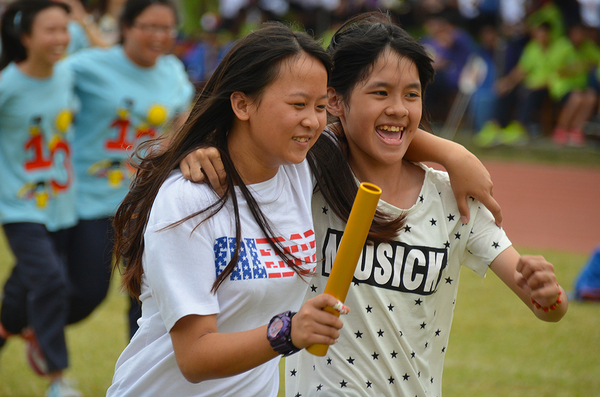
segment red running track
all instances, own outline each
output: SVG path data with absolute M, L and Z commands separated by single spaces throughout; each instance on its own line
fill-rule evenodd
M 589 254 L 600 242 L 600 168 L 586 168 L 563 165 L 545 165 L 508 162 L 484 161 L 484 165 L 488 168 L 494 183 L 494 196 L 501 206 L 503 213 L 503 227 L 515 246 L 540 249 L 554 249 Z

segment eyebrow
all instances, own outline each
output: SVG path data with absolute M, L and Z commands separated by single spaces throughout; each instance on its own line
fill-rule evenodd
M 301 92 L 296 92 L 286 95 L 289 96 L 296 96 L 309 97 L 309 94 Z M 327 99 L 329 95 L 325 94 L 318 98 L 318 100 Z
M 367 86 L 367 89 L 372 89 L 381 87 L 386 88 L 395 88 L 396 86 L 387 82 L 383 81 L 375 81 Z M 404 87 L 405 88 L 412 88 L 420 90 L 421 89 L 421 85 L 420 81 L 416 81 L 418 82 L 411 83 Z

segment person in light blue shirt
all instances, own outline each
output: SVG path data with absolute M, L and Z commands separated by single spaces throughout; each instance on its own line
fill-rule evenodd
M 126 165 L 133 150 L 140 142 L 161 135 L 167 131 L 174 116 L 187 111 L 193 95 L 193 88 L 180 61 L 172 55 L 159 57 L 153 67 L 142 67 L 129 58 L 123 46 L 119 45 L 106 49 L 86 49 L 71 56 L 64 62 L 76 75 L 75 92 L 82 105 L 75 122 L 74 161 L 78 183 L 77 211 L 80 218 L 85 220 L 110 217 L 127 193 L 131 172 Z
M 62 61 L 75 74 L 75 93 L 80 103 L 80 108 L 74 122 L 73 163 L 77 182 L 76 207 L 79 222 L 69 233 L 69 250 L 70 276 L 78 299 L 76 307 L 71 306 L 69 322 L 74 322 L 86 317 L 105 297 L 109 286 L 112 255 L 112 216 L 127 193 L 132 172 L 128 163 L 133 150 L 143 141 L 167 133 L 186 115 L 194 94 L 194 88 L 189 80 L 182 64 L 174 55 L 165 55 L 173 45 L 176 32 L 177 16 L 175 6 L 168 0 L 130 0 L 125 4 L 121 19 L 122 43 L 107 49 L 97 48 L 83 49 Z M 132 314 L 131 331 L 135 331 L 138 314 Z
M 92 15 L 88 14 L 81 0 L 59 0 L 69 6 L 71 10 L 70 14 L 71 18 L 68 28 L 71 39 L 66 51 L 67 56 L 73 54 L 82 49 L 92 47 L 109 47 L 108 43 L 104 38 Z
M 0 218 L 3 224 L 21 222 L 43 223 L 50 232 L 74 226 L 76 221 L 72 166 L 70 162 L 71 152 L 71 135 L 70 126 L 73 115 L 74 98 L 72 89 L 73 81 L 72 73 L 63 67 L 56 67 L 48 78 L 40 78 L 24 72 L 16 63 L 12 62 L 3 71 L 0 80 L 0 167 L 3 171 L 3 182 L 0 186 Z
M 40 375 L 48 376 L 51 381 L 47 396 L 64 396 L 77 397 L 81 394 L 63 380 L 63 372 L 69 365 L 64 331 L 69 311 L 69 285 L 66 267 L 61 257 L 62 238 L 64 231 L 76 224 L 74 178 L 71 162 L 71 124 L 75 102 L 72 72 L 62 66 L 54 66 L 62 57 L 69 41 L 67 26 L 69 21 L 69 8 L 62 3 L 45 0 L 16 1 L 9 6 L 1 18 L 2 50 L 0 57 L 0 167 L 3 176 L 0 185 L 0 221 L 16 262 L 4 286 L 0 315 L 0 349 L 11 335 L 21 335 L 26 340 L 28 360 L 33 370 Z
M 92 45 L 91 44 L 86 32 L 81 24 L 77 21 L 71 20 L 68 26 L 68 28 L 71 39 L 66 51 L 68 55 L 69 54 L 73 54 L 81 49 L 88 48 Z

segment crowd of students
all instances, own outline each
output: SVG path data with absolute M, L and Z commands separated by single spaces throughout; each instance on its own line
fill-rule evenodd
M 130 343 L 119 358 L 109 395 L 238 395 L 277 395 L 279 374 L 277 358 L 316 343 L 332 344 L 330 356 L 319 360 L 303 351 L 287 361 L 298 376 L 288 380 L 288 395 L 309 395 L 320 390 L 392 393 L 440 394 L 443 354 L 430 363 L 428 345 L 446 351 L 460 269 L 464 265 L 483 276 L 490 267 L 541 321 L 559 321 L 569 305 L 550 264 L 540 257 L 519 256 L 500 227 L 500 209 L 492 197 L 489 176 L 481 163 L 461 146 L 421 130 L 424 92 L 431 85 L 436 61 L 417 40 L 383 14 L 361 14 L 334 31 L 328 52 L 309 35 L 274 22 L 232 43 L 205 82 L 190 114 L 195 91 L 182 62 L 169 53 L 177 35 L 178 12 L 170 0 L 127 0 L 120 11 L 120 44 L 111 45 L 80 5 L 44 0 L 19 0 L 10 4 L 2 15 L 2 52 L 0 59 L 0 161 L 6 177 L 0 188 L 0 221 L 17 262 L 4 286 L 0 317 L 0 349 L 11 337 L 24 337 L 31 369 L 50 380 L 47 397 L 82 396 L 63 376 L 69 364 L 64 328 L 87 317 L 106 297 L 112 268 L 123 272 L 124 283 L 131 295 Z M 342 321 L 320 309 L 338 304 L 334 298 L 322 293 L 336 241 L 343 231 L 359 180 L 377 183 L 385 191 L 349 298 L 354 310 Z M 403 373 L 411 382 L 395 384 L 368 370 L 371 354 L 378 354 L 394 374 Z M 74 22 L 79 25 L 83 46 L 67 54 Z M 417 161 L 440 162 L 450 174 L 425 167 Z M 390 316 L 394 307 L 413 314 L 398 322 Z M 423 334 L 421 324 L 436 325 L 440 334 Z M 354 342 L 357 328 L 366 348 Z M 139 161 L 131 168 L 133 153 Z
M 269 7 L 261 7 L 261 2 L 234 2 L 237 8 L 226 7 L 222 14 L 205 13 L 205 30 L 200 38 L 181 38 L 177 51 L 193 81 L 200 86 L 206 81 L 233 42 L 257 26 L 258 21 L 270 19 L 298 21 L 328 45 L 331 35 L 343 20 L 358 12 L 387 6 L 389 12 L 402 26 L 423 43 L 434 60 L 436 75 L 425 100 L 432 131 L 443 134 L 443 125 L 452 114 L 454 103 L 460 101 L 466 86 L 460 79 L 468 79 L 473 65 L 483 65 L 473 93 L 468 93 L 470 101 L 461 125 L 464 130 L 472 131 L 474 142 L 483 147 L 524 144 L 542 137 L 551 138 L 556 145 L 584 146 L 589 138 L 597 140 L 600 111 L 598 76 L 600 59 L 599 35 L 600 23 L 593 16 L 600 13 L 600 9 L 589 9 L 590 3 L 573 0 L 556 2 L 550 0 L 501 2 L 497 1 L 469 2 L 450 2 L 433 0 L 425 2 L 400 2 L 404 5 L 383 5 L 376 1 L 370 2 L 340 1 L 300 6 L 290 1 L 285 13 L 274 13 Z

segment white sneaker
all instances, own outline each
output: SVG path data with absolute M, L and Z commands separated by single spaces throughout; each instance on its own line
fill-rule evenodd
M 79 391 L 75 389 L 71 383 L 63 378 L 60 378 L 53 381 L 50 386 L 46 392 L 46 397 L 82 397 L 82 395 Z

